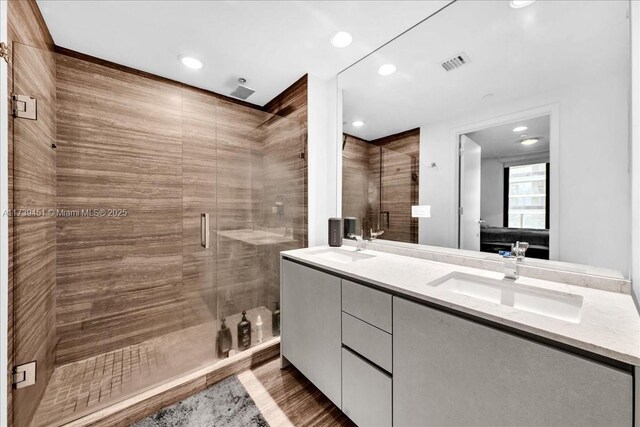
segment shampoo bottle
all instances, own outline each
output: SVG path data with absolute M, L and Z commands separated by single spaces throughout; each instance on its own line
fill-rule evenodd
M 263 323 L 260 315 L 257 316 L 256 325 L 257 343 L 261 343 L 263 340 L 263 331 L 262 327 Z
M 216 340 L 216 344 L 219 358 L 223 358 L 228 356 L 232 346 L 232 338 L 230 329 L 226 325 L 224 316 L 221 320 L 221 325 L 220 329 L 217 334 Z
M 238 336 L 238 347 L 244 350 L 249 348 L 251 344 L 251 323 L 246 317 L 246 311 L 242 311 L 242 320 L 238 324 L 237 328 Z

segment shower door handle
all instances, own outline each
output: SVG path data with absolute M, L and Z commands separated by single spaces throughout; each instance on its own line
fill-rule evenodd
M 209 213 L 202 213 L 201 216 L 201 246 L 205 248 L 209 248 L 210 239 L 209 222 Z

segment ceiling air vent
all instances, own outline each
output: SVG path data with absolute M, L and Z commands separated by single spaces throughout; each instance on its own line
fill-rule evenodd
M 470 63 L 470 60 L 467 54 L 463 52 L 458 54 L 441 62 L 441 66 L 447 71 L 451 71 L 455 69 L 459 68 L 466 64 Z

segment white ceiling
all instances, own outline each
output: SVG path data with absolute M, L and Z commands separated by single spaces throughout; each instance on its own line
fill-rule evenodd
M 589 82 L 607 74 L 629 72 L 629 23 L 627 17 L 628 1 L 539 1 L 520 9 L 511 8 L 507 0 L 494 1 L 458 1 L 341 74 L 339 79 L 343 92 L 344 131 L 367 141 L 417 127 L 440 122 L 472 112 L 569 86 L 580 82 Z M 472 62 L 448 73 L 440 66 L 441 62 L 461 52 L 467 53 Z M 384 63 L 394 63 L 399 70 L 389 77 L 378 76 L 377 69 Z M 365 126 L 355 129 L 351 124 L 355 120 L 364 120 Z M 495 94 L 484 100 L 486 94 Z
M 56 45 L 226 95 L 234 89 L 240 76 L 247 79 L 247 85 L 257 91 L 246 101 L 261 105 L 266 103 L 306 73 L 329 78 L 445 5 L 448 1 L 180 1 L 95 1 L 37 0 Z M 348 48 L 338 49 L 329 44 L 331 35 L 340 29 L 353 33 L 354 41 Z M 197 71 L 187 69 L 176 60 L 180 54 L 195 56 L 205 62 L 205 67 Z
M 550 133 L 550 116 L 543 116 L 500 125 L 484 129 L 466 134 L 468 137 L 481 146 L 482 158 L 490 158 L 505 159 L 536 154 L 548 154 L 550 147 L 549 143 Z M 528 138 L 539 138 L 538 142 L 534 144 L 526 146 L 519 143 L 519 141 Z M 514 132 L 513 129 L 521 126 L 526 126 L 527 130 L 520 132 Z

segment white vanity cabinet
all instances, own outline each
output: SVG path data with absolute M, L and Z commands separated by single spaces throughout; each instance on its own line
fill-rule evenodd
M 282 334 L 281 349 L 283 357 L 292 363 L 352 420 L 361 427 L 486 426 L 633 426 L 633 375 L 629 366 L 586 353 L 563 350 L 564 346 L 539 338 L 527 338 L 498 326 L 409 299 L 402 293 L 391 294 L 376 287 L 358 283 L 283 258 L 281 280 Z
M 393 422 L 395 426 L 564 426 L 632 426 L 633 380 L 631 373 L 481 324 L 417 303 L 394 296 L 393 309 L 394 338 L 393 357 Z
M 341 408 L 341 362 L 342 358 L 341 347 L 341 279 L 326 273 L 286 260 L 281 260 L 281 354 L 300 371 L 337 406 Z

